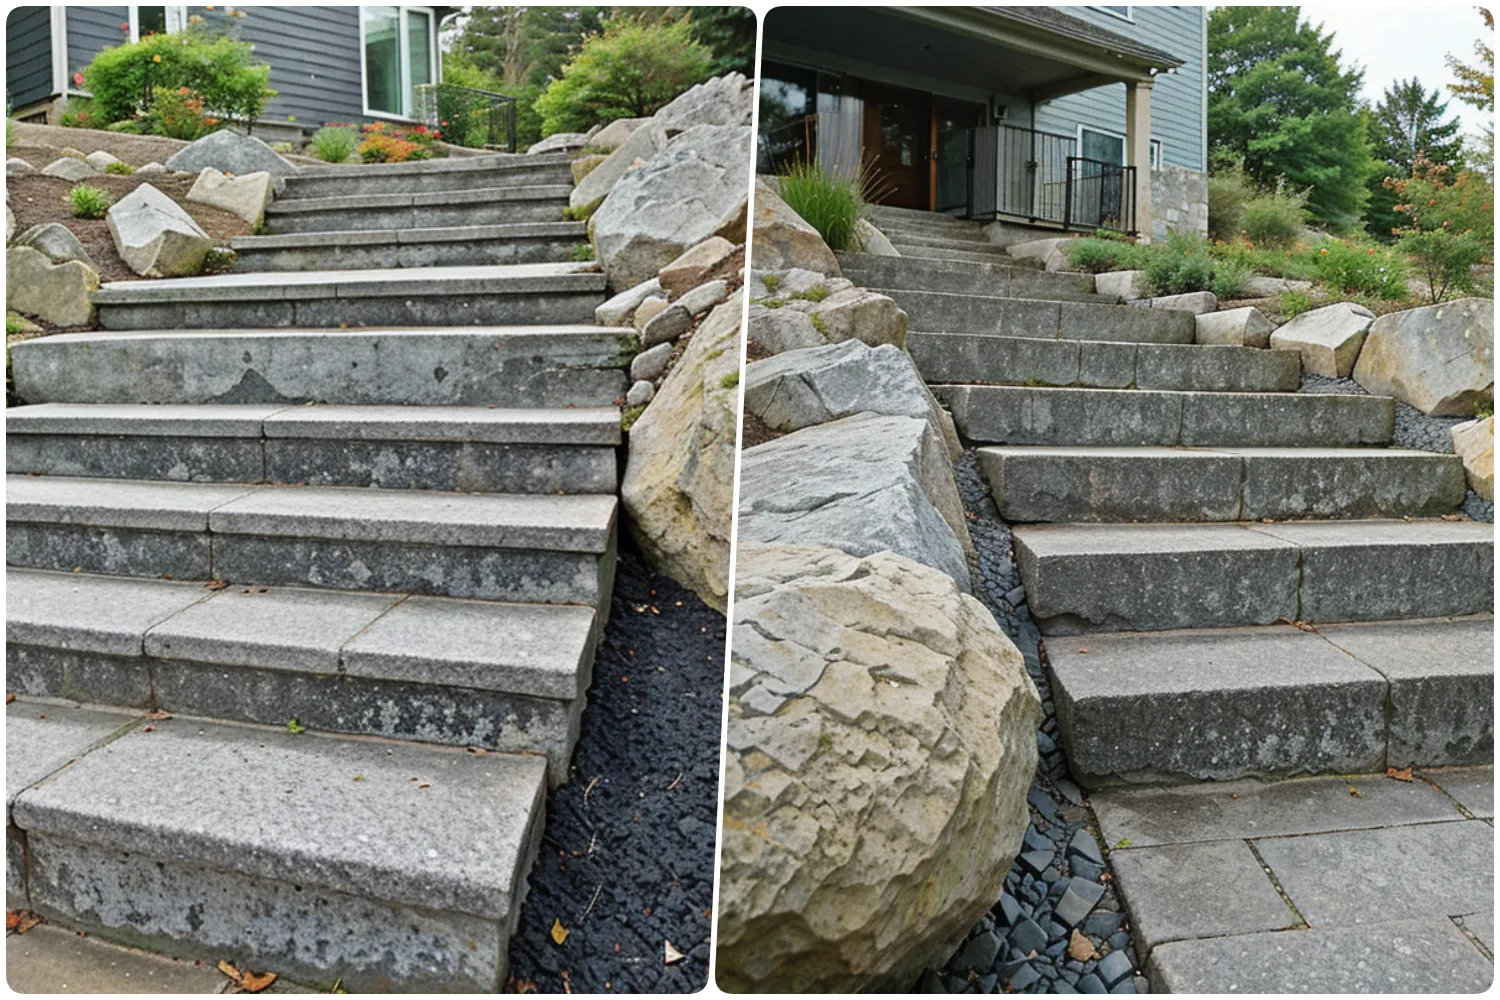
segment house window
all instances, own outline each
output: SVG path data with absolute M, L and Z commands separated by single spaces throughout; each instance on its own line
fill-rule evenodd
M 1131 6 L 1097 6 L 1093 8 L 1127 21 L 1133 21 L 1131 14 Z
M 415 87 L 435 82 L 438 76 L 438 60 L 434 11 L 426 7 L 384 6 L 362 6 L 361 11 L 361 31 L 363 54 L 365 113 L 369 115 L 403 118 L 414 117 Z
M 1125 136 L 1080 125 L 1078 131 L 1078 141 L 1079 155 L 1086 159 L 1121 165 L 1125 165 Z M 1150 142 L 1150 166 L 1152 170 L 1160 170 L 1162 162 L 1162 142 L 1154 137 Z
M 185 6 L 160 6 L 154 7 L 129 5 L 129 35 L 132 42 L 152 34 L 175 33 L 183 29 L 185 22 Z

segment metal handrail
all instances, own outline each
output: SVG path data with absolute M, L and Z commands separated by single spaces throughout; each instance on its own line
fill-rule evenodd
M 967 217 L 978 219 L 1006 218 L 1079 230 L 1110 229 L 1133 235 L 1136 231 L 1136 168 L 1076 156 L 1076 139 L 1070 136 L 1000 123 L 969 130 L 966 161 Z
M 483 131 L 478 146 L 489 149 L 502 148 L 511 153 L 517 152 L 517 100 L 505 94 L 447 83 L 419 84 L 414 89 L 414 117 L 441 131 L 444 139 L 456 145 L 469 145 L 463 140 L 470 139 L 477 125 Z

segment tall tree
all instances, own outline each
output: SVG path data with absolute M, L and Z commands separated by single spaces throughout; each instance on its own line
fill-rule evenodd
M 1209 12 L 1208 122 L 1210 147 L 1240 155 L 1249 178 L 1267 188 L 1283 177 L 1293 188 L 1308 190 L 1307 208 L 1313 219 L 1342 229 L 1356 224 L 1369 197 L 1365 182 L 1373 168 L 1365 127 L 1357 112 L 1357 98 L 1363 74 L 1358 68 L 1345 69 L 1340 63 L 1341 53 L 1332 49 L 1332 36 L 1299 19 L 1299 8 L 1294 6 L 1220 7 Z
M 756 18 L 753 10 L 740 6 L 679 6 L 651 7 L 615 7 L 616 17 L 628 16 L 646 23 L 665 23 L 688 18 L 693 38 L 712 52 L 714 57 L 713 71 L 715 75 L 736 71 L 752 76 L 755 72 Z
M 608 7 L 500 7 L 472 6 L 453 38 L 450 49 L 473 66 L 498 78 L 508 88 L 540 87 L 561 75 L 562 67 L 579 48 L 585 38 L 600 31 Z
M 1397 166 L 1408 176 L 1420 153 L 1430 162 L 1452 167 L 1457 165 L 1462 155 L 1461 123 L 1457 118 L 1445 120 L 1448 104 L 1439 100 L 1439 91 L 1427 92 L 1417 78 L 1406 81 L 1398 81 L 1386 89 L 1382 99 L 1374 110 L 1371 138 L 1373 155 L 1378 159 Z

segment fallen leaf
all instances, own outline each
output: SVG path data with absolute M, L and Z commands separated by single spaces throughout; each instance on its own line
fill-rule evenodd
M 146 718 L 151 720 L 158 721 L 169 719 L 170 715 L 168 712 L 159 710 L 151 712 L 146 715 Z
M 225 589 L 229 585 L 223 580 L 217 578 L 208 582 L 204 585 L 206 590 L 207 589 L 216 591 Z
M 1460 521 L 1465 519 L 1464 515 L 1454 514 L 1446 514 L 1441 516 L 1442 521 Z
M 1093 943 L 1075 928 L 1071 931 L 1071 936 L 1067 951 L 1070 958 L 1080 962 L 1086 962 L 1099 958 L 1099 954 Z
M 556 945 L 561 946 L 566 940 L 570 933 L 561 923 L 559 919 L 555 919 L 550 932 L 550 936 Z
M 15 913 L 16 921 L 15 926 L 11 926 L 11 914 L 7 910 L 7 930 L 13 929 L 18 934 L 24 934 L 42 922 L 40 916 L 28 910 L 20 910 Z
M 1388 778 L 1404 782 L 1413 782 L 1413 774 L 1412 767 L 1409 766 L 1403 769 L 1388 768 L 1386 774 Z
M 675 948 L 670 940 L 664 940 L 665 965 L 670 966 L 684 960 L 686 956 Z
M 233 982 L 242 992 L 251 993 L 258 993 L 263 991 L 273 984 L 279 976 L 274 972 L 256 973 L 247 969 L 242 971 L 229 962 L 221 959 L 217 964 L 218 970 Z
M 6 911 L 6 930 L 13 930 L 17 927 L 20 921 L 20 917 L 19 913 L 12 911 Z
M 1316 626 L 1311 622 L 1304 620 L 1292 620 L 1282 616 L 1277 619 L 1278 622 L 1285 623 L 1305 632 L 1313 633 L 1317 632 Z
M 15 694 L 7 693 L 6 698 L 6 703 L 7 705 L 15 701 L 17 696 Z

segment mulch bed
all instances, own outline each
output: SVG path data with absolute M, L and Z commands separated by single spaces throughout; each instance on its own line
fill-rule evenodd
M 102 281 L 141 280 L 118 255 L 106 221 L 74 218 L 67 197 L 74 184 L 62 179 L 32 174 L 5 178 L 10 206 L 15 215 L 18 233 L 34 225 L 51 222 L 61 223 L 77 236 L 92 258 Z M 185 200 L 196 178 L 192 175 L 168 173 L 148 177 L 103 175 L 82 182 L 108 191 L 114 201 L 118 201 L 141 184 L 147 182 L 181 205 L 215 242 L 222 243 L 235 236 L 251 235 L 253 226 L 229 212 Z

